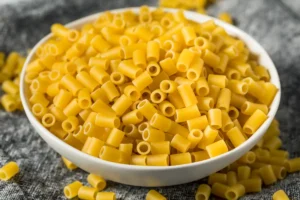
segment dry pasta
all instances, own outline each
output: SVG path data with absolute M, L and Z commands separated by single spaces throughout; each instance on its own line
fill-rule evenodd
M 54 36 L 43 45 L 49 49 L 41 54 L 41 48 L 36 54 L 36 58 L 28 66 L 26 72 L 27 82 L 31 92 L 29 99 L 34 115 L 47 128 L 67 143 L 92 156 L 113 162 L 138 165 L 163 166 L 185 164 L 205 160 L 223 154 L 240 145 L 261 126 L 268 117 L 269 107 L 278 89 L 271 83 L 267 70 L 262 66 L 256 67 L 250 64 L 253 60 L 250 52 L 242 41 L 227 34 L 225 30 L 217 25 L 211 20 L 198 24 L 185 19 L 183 12 L 167 13 L 160 9 L 152 10 L 145 5 L 138 14 L 113 13 L 107 12 L 99 17 L 94 24 L 84 25 L 81 30 L 69 29 L 59 24 L 55 24 L 50 28 Z M 7 95 L 2 98 L 2 102 L 7 111 L 19 108 L 16 96 L 18 89 L 14 82 L 7 80 L 2 86 Z M 275 151 L 282 145 L 273 134 L 268 141 L 262 143 L 262 147 Z M 10 73 L 11 64 L 18 66 L 13 60 L 19 56 L 15 53 L 9 56 L 4 72 Z M 254 165 L 250 155 L 240 159 L 240 162 Z M 274 157 L 268 164 L 276 165 L 280 160 Z M 231 190 L 240 196 L 239 186 Z M 267 99 L 257 94 L 266 91 Z M 68 39 L 68 44 L 60 43 L 61 39 Z M 279 152 L 273 152 L 273 155 L 286 156 Z M 253 72 L 249 76 L 248 71 Z

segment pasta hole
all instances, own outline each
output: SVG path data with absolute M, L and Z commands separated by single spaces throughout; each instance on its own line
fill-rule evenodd
M 80 106 L 82 109 L 86 109 L 90 107 L 91 103 L 90 100 L 86 99 L 81 99 L 79 102 Z
M 136 112 L 136 115 L 139 120 L 143 120 L 143 116 L 140 112 Z
M 74 30 L 71 30 L 68 35 L 68 39 L 72 41 L 76 41 L 77 40 L 79 36 L 79 32 Z
M 163 24 L 161 25 L 166 27 L 170 26 L 171 23 L 169 19 L 164 19 L 160 22 Z
M 168 82 L 163 81 L 161 84 L 161 89 L 166 92 L 169 91 L 171 86 L 170 85 Z
M 138 109 L 142 108 L 142 107 L 146 104 L 147 100 L 144 100 L 140 102 L 139 103 L 137 106 Z
M 171 41 L 166 41 L 164 44 L 164 48 L 167 50 L 171 50 L 173 45 L 172 45 Z
M 231 79 L 239 79 L 240 77 L 238 73 L 234 72 L 230 75 Z
M 147 127 L 148 129 L 148 123 L 142 123 L 138 128 L 138 130 L 141 134 Z
M 196 80 L 197 78 L 197 73 L 193 71 L 189 71 L 187 75 L 188 79 L 192 80 Z
M 206 42 L 205 42 L 204 38 L 197 38 L 195 41 L 195 46 L 202 47 L 203 47 Z
M 198 87 L 198 95 L 205 96 L 208 94 L 208 89 L 204 87 L 200 87 L 199 89 Z M 212 103 L 213 103 L 213 102 L 212 101 Z M 212 106 L 211 105 L 211 107 L 212 107 Z
M 73 135 L 79 135 L 79 134 L 82 130 L 82 126 L 78 126 L 78 128 L 77 126 L 73 132 Z
M 232 128 L 233 128 L 233 124 L 232 123 L 228 123 L 230 124 L 226 124 L 223 128 L 223 131 L 227 132 L 228 131 Z
M 252 83 L 251 82 L 251 78 L 246 78 L 242 80 L 244 81 L 243 82 L 247 83 L 248 84 Z
M 192 133 L 193 136 L 197 138 L 201 138 L 202 137 L 202 133 L 198 130 L 193 130 Z
M 89 131 L 90 133 L 91 128 L 91 124 L 89 123 L 85 125 L 84 129 L 84 133 L 87 134 Z
M 243 131 L 247 134 L 252 134 L 253 132 L 251 131 L 253 130 L 248 127 L 244 127 Z
M 122 46 L 126 46 L 129 45 L 129 39 L 127 37 L 122 37 L 120 40 L 120 44 L 121 42 Z
M 140 16 L 141 22 L 142 22 L 146 23 L 150 21 L 150 16 L 147 14 L 140 14 Z
M 165 109 L 165 113 L 168 115 L 173 115 L 174 113 L 174 108 L 169 106 L 170 107 L 166 107 Z
M 71 132 L 73 128 L 73 126 L 70 122 L 66 121 L 63 123 L 63 124 L 64 129 L 68 132 Z
M 49 45 L 48 48 L 49 54 L 53 55 L 54 56 L 58 55 L 58 51 L 56 47 L 53 45 Z
M 102 182 L 98 182 L 96 185 L 96 188 L 101 191 L 102 190 L 104 189 L 106 185 L 105 182 L 101 181 Z
M 187 70 L 187 66 L 183 64 L 178 64 L 177 67 L 178 71 L 182 72 L 186 72 Z
M 159 102 L 162 98 L 161 94 L 159 93 L 154 93 L 153 96 L 153 101 L 155 102 Z
M 226 193 L 226 197 L 229 199 L 237 199 L 237 197 L 236 193 L 232 191 L 229 191 Z
M 121 28 L 124 27 L 124 21 L 120 19 L 115 19 L 114 21 L 114 25 L 117 27 Z
M 0 171 L 0 179 L 5 180 L 6 180 L 6 176 L 5 172 Z
M 53 122 L 53 118 L 49 116 L 50 117 L 46 117 L 44 121 L 48 124 L 51 124 Z
M 159 72 L 159 68 L 158 67 L 154 65 L 150 65 L 148 68 L 148 72 L 153 76 L 157 75 Z M 150 57 L 149 59 L 151 59 Z
M 255 162 L 256 158 L 256 157 L 255 153 L 251 152 L 250 151 L 247 155 L 247 162 L 250 164 Z
M 131 133 L 132 133 L 134 129 L 132 124 L 131 124 L 124 126 L 124 129 L 123 130 L 126 134 Z
M 197 194 L 196 199 L 197 200 L 206 200 L 207 199 L 205 195 L 203 194 Z M 195 162 L 194 160 L 193 162 Z M 193 156 L 192 155 L 192 157 L 193 157 Z
M 175 57 L 175 53 L 171 51 L 169 51 L 165 54 L 165 58 L 169 58 L 174 59 Z
M 69 188 L 64 188 L 64 193 L 67 198 L 71 198 L 70 197 L 71 192 L 70 192 Z
M 280 173 L 280 177 L 281 179 L 285 178 L 287 174 L 287 170 L 285 168 L 281 168 Z
M 136 91 L 131 91 L 129 94 L 129 95 L 131 98 L 132 99 L 138 99 L 139 97 L 138 92 Z
M 53 70 L 49 75 L 49 78 L 53 81 L 57 80 L 59 78 L 60 74 L 61 73 L 57 70 Z
M 146 141 L 149 139 L 150 134 L 148 129 L 145 129 L 142 134 L 143 139 Z
M 139 153 L 143 155 L 148 154 L 150 151 L 150 147 L 148 143 L 145 142 L 141 142 L 139 143 L 137 148 L 139 149 Z
M 117 82 L 121 80 L 121 75 L 117 73 L 114 73 L 113 76 L 112 76 L 114 81 Z
M 40 86 L 39 82 L 36 80 L 34 80 L 31 85 L 33 90 L 38 90 L 38 89 Z
M 232 118 L 236 118 L 236 111 L 234 110 L 229 110 L 228 113 L 229 117 Z
M 241 86 L 241 90 L 245 95 L 248 91 L 248 85 L 247 84 L 244 84 Z
M 149 91 L 144 91 L 142 94 L 142 98 L 145 99 L 149 99 L 151 94 L 150 93 Z

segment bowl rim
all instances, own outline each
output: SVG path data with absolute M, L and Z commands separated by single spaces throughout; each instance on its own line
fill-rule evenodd
M 155 171 L 160 171 L 169 169 L 171 170 L 194 167 L 211 162 L 227 158 L 232 154 L 241 150 L 245 146 L 252 141 L 263 136 L 262 130 L 269 127 L 279 107 L 281 94 L 281 88 L 280 81 L 276 67 L 268 54 L 262 46 L 251 36 L 242 30 L 234 26 L 213 17 L 190 11 L 184 11 L 184 15 L 188 20 L 190 16 L 200 17 L 204 20 L 214 20 L 216 24 L 224 28 L 227 32 L 231 32 L 246 36 L 249 39 L 254 42 L 255 45 L 259 47 L 260 55 L 264 54 L 270 64 L 269 69 L 272 73 L 271 79 L 278 89 L 277 93 L 269 107 L 270 107 L 267 120 L 262 124 L 254 134 L 241 145 L 221 155 L 205 160 L 182 165 L 170 166 L 142 166 L 126 164 L 116 163 L 104 160 L 97 157 L 94 157 L 79 150 L 66 143 L 57 137 L 44 127 L 36 118 L 31 111 L 29 104 L 25 95 L 25 90 L 26 84 L 24 80 L 27 66 L 31 61 L 38 47 L 51 38 L 54 35 L 51 33 L 42 38 L 32 49 L 26 59 L 20 78 L 20 97 L 27 117 L 35 129 L 40 129 L 43 134 L 48 134 L 51 140 L 64 148 L 69 148 L 70 152 L 97 164 L 102 165 L 106 165 L 109 167 L 123 168 L 128 170 Z M 139 12 L 140 7 L 128 7 L 126 8 L 122 8 L 103 11 L 80 18 L 65 25 L 66 27 L 70 28 L 84 22 L 94 20 L 101 14 L 107 11 L 114 13 L 117 13 L 130 10 L 135 13 Z M 174 13 L 181 9 L 163 8 L 164 11 Z M 156 7 L 149 7 L 151 11 L 158 8 Z M 44 139 L 38 131 L 37 131 L 40 136 Z M 197 21 L 195 22 L 199 23 L 201 22 Z

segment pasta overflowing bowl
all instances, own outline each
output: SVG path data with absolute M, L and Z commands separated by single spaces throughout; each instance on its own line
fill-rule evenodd
M 231 90 L 240 93 L 246 93 L 252 85 L 253 78 L 244 78 L 240 86 L 234 81 L 227 79 L 222 68 L 215 64 L 215 55 L 212 50 L 217 46 L 208 44 L 204 57 L 205 63 L 210 65 L 208 73 L 208 82 L 221 88 L 223 99 L 213 103 L 213 95 L 204 101 L 201 95 L 210 92 L 203 87 L 195 86 L 197 98 L 193 98 L 194 93 L 191 85 L 183 81 L 190 79 L 197 79 L 197 83 L 202 86 L 206 79 L 199 81 L 203 75 L 196 68 L 190 67 L 192 61 L 203 67 L 202 59 L 195 59 L 197 52 L 192 48 L 182 50 L 180 55 L 171 51 L 162 53 L 167 57 L 172 58 L 176 57 L 177 64 L 175 74 L 170 67 L 170 59 L 158 60 L 161 52 L 155 50 L 159 39 L 147 44 L 150 53 L 147 57 L 149 63 L 160 61 L 160 65 L 144 65 L 141 51 L 135 52 L 134 66 L 127 60 L 134 56 L 132 52 L 115 48 L 124 59 L 118 66 L 118 73 L 111 72 L 110 81 L 104 79 L 103 73 L 94 67 L 89 69 L 90 75 L 83 69 L 79 70 L 75 80 L 68 72 L 57 84 L 51 84 L 50 97 L 44 98 L 37 95 L 32 95 L 32 91 L 41 88 L 40 82 L 28 84 L 28 70 L 39 68 L 39 64 L 32 64 L 37 54 L 41 53 L 41 47 L 53 37 L 52 33 L 42 39 L 33 49 L 27 59 L 21 77 L 21 98 L 27 117 L 42 138 L 56 151 L 82 169 L 91 173 L 98 174 L 108 180 L 131 185 L 142 186 L 165 186 L 181 184 L 197 180 L 209 175 L 225 167 L 238 159 L 253 147 L 262 137 L 274 118 L 279 105 L 281 92 L 279 79 L 275 66 L 266 52 L 253 38 L 237 28 L 214 18 L 193 12 L 185 11 L 183 16 L 196 23 L 201 23 L 212 20 L 225 31 L 231 36 L 243 41 L 247 47 L 257 58 L 257 62 L 268 70 L 270 76 L 260 80 L 270 79 L 270 87 L 279 89 L 272 97 L 268 97 L 268 93 L 256 95 L 253 88 L 250 96 L 254 96 L 266 105 L 260 104 L 259 108 L 251 111 L 251 103 L 244 103 L 240 109 L 246 114 L 245 121 L 252 117 L 250 121 L 241 131 L 230 119 L 236 113 L 233 108 L 231 116 L 226 105 L 226 96 L 231 95 Z M 76 116 L 80 110 L 73 109 L 78 100 L 70 100 L 79 94 L 83 97 L 91 95 L 89 91 L 94 91 L 100 82 L 106 93 L 109 103 L 105 104 L 101 101 L 93 100 L 92 111 L 96 112 L 92 123 L 85 117 L 80 116 L 86 124 L 78 127 L 79 122 Z M 191 68 L 196 69 L 188 71 L 186 78 L 175 81 L 166 81 L 167 78 L 162 77 L 158 86 L 149 92 L 152 104 L 147 100 L 138 101 L 131 112 L 126 112 L 139 92 L 136 88 L 142 87 L 141 89 L 159 74 L 160 66 L 168 75 L 181 74 Z M 115 51 L 108 51 L 110 43 L 95 35 L 93 47 L 103 55 L 110 56 L 115 55 Z M 81 28 L 85 25 L 96 21 L 101 12 L 69 23 L 66 27 L 73 30 Z M 209 35 L 189 40 L 192 36 L 190 28 L 181 27 L 177 30 L 184 32 L 187 46 L 191 43 L 200 46 L 204 45 Z M 60 116 L 57 110 L 52 110 L 58 105 L 62 106 L 63 114 L 68 117 L 60 122 L 63 131 L 57 131 L 53 112 Z M 172 87 L 177 88 L 185 106 L 178 105 L 177 97 L 170 98 L 170 102 L 161 100 L 167 93 L 170 97 Z M 235 54 L 235 49 L 230 47 L 223 50 L 224 54 L 218 56 L 218 63 L 222 62 Z M 81 44 L 72 46 L 63 59 L 71 59 L 74 54 L 84 48 Z M 128 80 L 132 79 L 133 85 L 127 85 L 122 89 L 118 87 L 122 94 L 117 94 L 115 85 L 124 78 Z M 215 135 L 213 141 L 205 140 L 200 141 L 207 134 L 213 133 L 219 129 L 228 139 Z M 45 112 L 42 118 L 38 119 L 43 109 L 42 101 L 53 101 L 54 106 L 48 108 L 51 112 Z M 144 130 L 139 136 L 131 132 L 135 128 L 134 123 L 143 123 L 143 118 L 147 119 L 147 123 L 138 127 Z M 90 135 L 79 137 L 79 132 L 83 131 L 89 134 L 91 130 L 95 130 L 109 133 L 100 136 Z M 127 8 L 109 11 L 115 14 L 130 10 L 138 14 L 141 8 Z M 85 150 L 92 144 L 97 144 L 97 154 L 92 156 Z M 207 116 L 209 124 L 202 129 L 199 124 L 201 111 L 202 116 Z M 140 40 L 148 41 L 149 33 L 142 29 L 139 34 Z M 51 30 L 59 34 L 64 34 L 64 29 L 59 26 L 53 26 Z M 66 97 L 70 92 L 70 99 L 67 103 L 59 101 L 59 95 Z M 156 142 L 156 153 L 152 152 L 153 156 L 146 156 L 150 151 L 151 145 Z M 180 48 L 173 43 L 163 42 L 166 48 Z M 63 93 L 51 96 L 57 88 L 65 88 Z M 209 109 L 205 112 L 198 108 L 204 109 L 212 104 L 218 104 L 215 109 Z M 78 108 L 89 106 L 89 101 L 81 101 Z M 106 66 L 105 62 L 94 59 L 93 63 L 99 65 Z M 49 75 L 41 71 L 35 75 L 44 78 Z M 67 34 L 71 39 L 76 37 L 77 32 L 71 32 Z M 133 137 L 135 140 L 136 154 L 132 154 Z M 176 9 L 163 9 L 167 13 L 177 13 Z M 143 46 L 141 41 L 133 47 L 138 50 Z M 86 85 L 86 90 L 76 90 L 81 84 Z M 43 59 L 45 65 L 52 63 L 51 59 Z M 55 54 L 57 49 L 48 47 L 48 51 Z M 66 71 L 72 71 L 72 66 L 64 65 Z M 145 15 L 139 19 L 149 21 L 149 16 Z M 165 153 L 165 143 L 167 143 L 169 155 Z M 128 41 L 123 40 L 123 46 L 129 46 Z M 200 159 L 203 153 L 210 159 Z M 202 100 L 203 104 L 198 106 L 194 103 Z M 57 78 L 57 73 L 51 73 L 53 79 Z M 77 86 L 73 84 L 76 79 L 80 81 Z M 130 157 L 123 152 L 127 152 L 131 148 Z M 152 166 L 139 166 L 144 162 Z M 76 132 L 78 138 L 73 138 L 72 133 Z M 226 88 L 227 84 L 231 85 L 230 90 Z M 224 119 L 228 119 L 228 123 L 224 124 Z M 78 126 L 72 130 L 74 123 Z M 143 68 L 147 73 L 141 73 Z M 170 166 L 156 166 L 158 165 L 172 165 Z M 177 17 L 183 17 L 180 13 Z M 153 29 L 150 33 L 157 31 Z M 126 132 L 126 143 L 124 138 Z M 119 20 L 116 25 L 120 25 Z M 230 141 L 230 145 L 225 141 Z

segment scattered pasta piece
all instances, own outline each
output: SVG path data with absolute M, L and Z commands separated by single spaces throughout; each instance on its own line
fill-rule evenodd
M 0 180 L 2 180 L 6 181 L 10 179 L 14 176 L 19 172 L 19 168 L 17 163 L 12 161 L 13 162 L 9 162 L 6 164 L 1 168 L 0 169 Z
M 232 18 L 230 14 L 226 12 L 223 12 L 219 14 L 218 17 L 219 19 L 230 24 L 233 24 L 233 22 Z
M 146 200 L 167 200 L 166 197 L 165 197 L 158 192 L 154 190 L 150 190 L 147 194 L 146 196 Z
M 67 198 L 70 199 L 74 198 L 74 197 L 78 196 L 78 192 L 81 187 L 82 187 L 82 183 L 78 181 L 74 181 L 74 182 L 64 187 L 64 193 Z
M 279 190 L 275 192 L 272 197 L 273 200 L 289 200 L 289 198 L 286 193 L 282 190 Z
M 62 158 L 62 159 L 65 165 L 68 169 L 72 171 L 73 170 L 77 168 L 77 166 L 75 165 L 70 161 L 63 157 Z

